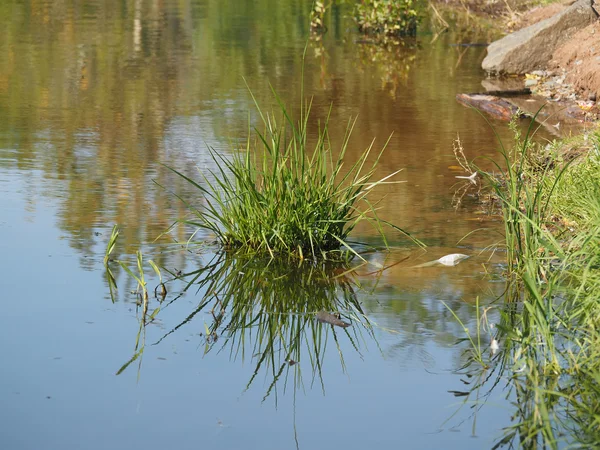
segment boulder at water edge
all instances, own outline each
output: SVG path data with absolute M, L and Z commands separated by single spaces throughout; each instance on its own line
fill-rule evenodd
M 504 73 L 521 74 L 545 68 L 556 48 L 578 30 L 594 22 L 598 16 L 592 6 L 593 0 L 579 0 L 568 8 L 552 17 L 510 34 L 488 46 L 488 53 L 482 64 L 482 68 L 488 72 L 499 74 Z

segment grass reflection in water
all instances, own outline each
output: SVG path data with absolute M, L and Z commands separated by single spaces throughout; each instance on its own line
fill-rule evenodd
M 255 370 L 244 389 L 248 390 L 261 373 L 269 380 L 264 400 L 275 391 L 279 382 L 283 381 L 285 389 L 291 376 L 295 388 L 304 388 L 303 371 L 310 370 L 310 384 L 319 383 L 324 391 L 323 366 L 327 345 L 335 345 L 341 366 L 345 370 L 343 350 L 350 346 L 359 353 L 374 336 L 372 325 L 363 312 L 357 296 L 360 286 L 352 275 L 353 269 L 343 265 L 292 264 L 284 261 L 241 257 L 221 251 L 204 267 L 180 276 L 187 281 L 184 291 L 197 290 L 201 298 L 198 306 L 155 343 L 160 343 L 185 325 L 195 321 L 198 327 L 204 326 L 205 355 L 215 352 L 229 352 L 232 360 L 250 361 Z M 135 356 L 120 369 L 119 374 L 143 353 L 145 342 L 139 337 Z M 140 334 L 145 335 L 144 328 L 150 322 L 143 317 L 140 321 Z M 202 311 L 209 320 L 202 325 L 198 315 Z M 166 308 L 181 297 L 164 302 L 162 308 Z

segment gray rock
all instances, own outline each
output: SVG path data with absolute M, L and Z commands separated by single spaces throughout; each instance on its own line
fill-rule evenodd
M 488 46 L 488 53 L 482 64 L 482 69 L 496 74 L 507 73 L 521 74 L 545 68 L 556 48 L 578 30 L 592 23 L 597 19 L 597 15 L 592 6 L 592 0 L 579 0 L 568 8 L 556 15 L 526 28 L 510 34 Z

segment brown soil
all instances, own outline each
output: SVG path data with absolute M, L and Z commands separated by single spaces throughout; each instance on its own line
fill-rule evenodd
M 564 0 L 541 7 L 535 7 L 524 12 L 518 15 L 518 19 L 513 24 L 509 23 L 507 27 L 512 31 L 516 31 L 534 24 L 541 21 L 549 18 L 561 12 L 569 6 L 574 3 L 574 0 Z
M 595 107 L 600 107 L 600 20 L 594 24 L 580 31 L 556 50 L 547 69 L 558 75 L 566 74 L 565 83 L 571 86 L 580 100 L 599 102 Z M 507 32 L 515 31 L 549 18 L 559 13 L 577 0 L 560 0 L 544 7 L 532 6 L 532 0 L 498 0 L 494 1 L 482 0 L 438 0 L 458 8 L 465 8 L 477 16 L 503 22 L 499 28 L 503 28 Z M 600 0 L 595 0 L 594 5 L 596 11 L 600 13 Z
M 566 69 L 567 73 L 566 82 L 571 84 L 576 90 L 579 96 L 585 100 L 595 100 L 600 98 L 600 21 L 581 30 L 574 35 L 572 39 L 566 42 L 560 47 L 556 51 L 550 64 L 550 69 Z
M 574 36 L 555 51 L 552 59 L 547 68 L 558 73 L 567 72 L 565 82 L 571 85 L 580 100 L 593 100 L 600 99 L 600 21 L 577 32 Z M 511 29 L 516 30 L 521 29 L 551 17 L 559 13 L 572 4 L 575 0 L 565 0 L 543 7 L 537 7 L 520 14 L 519 20 L 515 22 Z
M 502 29 L 506 32 L 516 31 L 548 18 L 560 12 L 575 2 L 577 0 L 559 0 L 547 6 L 532 6 L 532 0 L 497 0 L 493 1 L 487 0 L 437 0 L 436 3 L 453 7 L 458 10 L 465 10 L 470 14 L 487 19 L 493 20 Z

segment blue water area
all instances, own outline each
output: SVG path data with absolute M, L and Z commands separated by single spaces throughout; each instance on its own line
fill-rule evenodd
M 118 369 L 133 356 L 139 321 L 134 295 L 126 291 L 114 305 L 109 298 L 100 252 L 83 269 L 80 258 L 55 226 L 54 203 L 41 198 L 35 207 L 35 219 L 31 221 L 31 210 L 27 210 L 26 183 L 19 174 L 1 172 L 11 188 L 2 192 L 2 250 L 5 277 L 0 332 L 4 365 L 0 382 L 2 448 L 19 449 L 46 448 L 196 448 L 200 445 L 212 448 L 309 448 L 377 446 L 381 448 L 483 448 L 491 445 L 508 419 L 501 390 L 478 402 L 472 395 L 461 408 L 462 400 L 447 391 L 464 389 L 456 370 L 464 347 L 454 345 L 461 331 L 441 302 L 464 311 L 464 302 L 456 292 L 430 286 L 429 290 L 393 289 L 357 290 L 357 297 L 374 326 L 372 335 L 363 329 L 356 342 L 339 333 L 339 351 L 332 338 L 331 325 L 322 325 L 327 345 L 322 356 L 322 376 L 315 375 L 309 359 L 312 335 L 305 336 L 304 360 L 285 369 L 287 379 L 280 379 L 268 397 L 264 398 L 273 379 L 268 369 L 259 372 L 251 387 L 245 389 L 256 367 L 252 352 L 255 337 L 248 334 L 245 355 L 228 343 L 205 354 L 204 324 L 212 320 L 205 311 L 155 345 L 157 341 L 195 311 L 204 293 L 191 290 L 159 312 L 156 322 L 146 327 L 144 356 L 116 376 Z M 453 278 L 447 267 L 440 276 L 451 282 Z M 400 304 L 406 310 L 400 315 L 393 311 Z M 468 305 L 466 311 L 468 321 L 474 308 Z M 42 182 L 33 175 L 28 182 Z M 177 286 L 168 298 L 175 298 Z M 300 370 L 300 382 L 293 382 Z M 485 400 L 487 407 L 477 411 Z M 361 329 L 359 321 L 351 326 Z
M 198 449 L 444 448 L 477 449 L 491 447 L 510 423 L 510 405 L 501 389 L 469 391 L 486 371 L 474 365 L 458 374 L 468 359 L 464 330 L 449 309 L 471 330 L 478 323 L 477 301 L 485 306 L 502 295 L 503 285 L 497 282 L 502 255 L 489 250 L 500 240 L 497 221 L 479 209 L 476 192 L 464 190 L 456 176 L 469 175 L 456 161 L 452 144 L 459 132 L 469 158 L 493 155 L 497 144 L 484 119 L 454 101 L 456 93 L 480 90 L 482 49 L 450 46 L 477 34 L 432 36 L 426 29 L 415 39 L 384 47 L 358 44 L 350 9 L 335 4 L 327 18 L 329 32 L 320 38 L 310 37 L 308 2 L 248 2 L 119 0 L 114 5 L 99 1 L 4 3 L 0 7 L 2 61 L 0 65 L 0 260 L 3 276 L 0 321 L 0 449 Z M 250 273 L 236 262 L 215 278 L 219 289 L 202 283 L 208 274 L 167 282 L 169 292 L 161 303 L 153 294 L 159 281 L 147 261 L 151 258 L 162 268 L 165 279 L 205 268 L 220 255 L 211 235 L 195 235 L 210 242 L 200 248 L 183 246 L 195 229 L 181 226 L 154 242 L 187 209 L 173 194 L 183 195 L 202 206 L 203 198 L 163 166 L 171 166 L 191 176 L 215 168 L 208 146 L 227 159 L 245 140 L 258 117 L 244 79 L 262 104 L 273 105 L 270 82 L 286 102 L 299 101 L 304 67 L 304 93 L 313 97 L 312 128 L 318 127 L 331 108 L 331 140 L 342 140 L 349 118 L 358 116 L 347 158 L 349 165 L 375 138 L 379 146 L 394 132 L 375 176 L 382 177 L 403 167 L 400 183 L 377 191 L 382 217 L 407 229 L 430 246 L 424 251 L 393 230 L 388 237 L 394 250 L 368 253 L 369 264 L 343 278 L 306 276 L 305 268 L 292 277 L 256 260 Z M 136 281 L 112 260 L 118 291 L 112 301 L 102 258 L 114 223 L 121 230 L 114 256 L 136 271 L 135 254 L 141 249 L 150 292 L 147 315 L 137 303 Z M 455 267 L 421 265 L 451 253 L 466 253 L 471 257 Z M 320 308 L 339 313 L 352 326 L 343 328 L 316 320 Z M 358 227 L 353 238 L 381 245 L 372 229 Z M 487 356 L 492 330 L 484 329 L 481 344 Z M 496 320 L 493 309 L 488 312 L 489 324 Z

